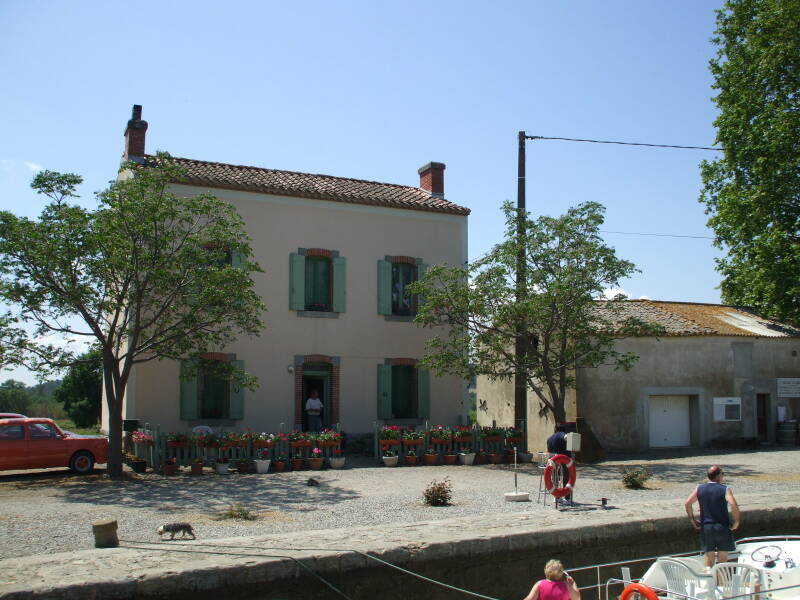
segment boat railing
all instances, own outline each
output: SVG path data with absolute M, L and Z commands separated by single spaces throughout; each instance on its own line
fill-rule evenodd
M 668 590 L 653 586 L 649 586 L 659 597 L 665 596 L 673 600 L 765 600 L 771 597 L 774 592 L 780 592 L 792 590 L 796 590 L 800 593 L 800 584 L 794 584 L 792 585 L 742 593 L 736 595 L 717 597 L 716 591 L 712 597 L 707 596 L 699 597 Z M 625 587 L 630 584 L 639 582 L 641 580 L 635 579 L 630 580 L 614 578 L 609 578 L 604 585 L 605 591 L 605 596 L 604 600 L 611 600 L 610 589 L 613 586 Z M 620 594 L 616 594 L 613 598 L 617 598 Z M 588 586 L 593 588 L 596 586 Z
M 735 541 L 737 545 L 745 543 L 752 543 L 774 541 L 800 541 L 800 535 L 784 535 L 780 536 L 758 536 L 743 538 Z

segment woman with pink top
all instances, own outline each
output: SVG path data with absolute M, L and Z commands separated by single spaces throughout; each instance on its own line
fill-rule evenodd
M 535 583 L 529 594 L 523 600 L 580 600 L 580 591 L 574 579 L 565 572 L 562 563 L 557 560 L 549 560 L 545 566 L 544 571 L 546 579 L 541 580 Z

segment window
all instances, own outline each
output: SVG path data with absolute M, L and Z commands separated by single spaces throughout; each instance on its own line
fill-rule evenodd
M 7 425 L 3 426 L 0 426 L 0 441 L 11 440 L 23 440 L 24 436 L 23 429 L 23 425 Z
M 382 260 L 378 260 L 378 314 L 386 316 L 388 320 L 411 320 L 417 312 L 418 298 L 407 291 L 408 285 L 423 277 L 428 266 L 423 264 L 421 259 L 403 256 L 387 256 Z
M 741 399 L 738 397 L 715 397 L 713 400 L 713 409 L 714 421 L 718 422 L 731 421 L 741 421 Z
M 289 286 L 289 310 L 298 311 L 299 316 L 312 316 L 334 317 L 339 313 L 345 312 L 346 298 L 346 261 L 336 250 L 312 249 L 299 248 L 297 253 L 290 253 Z
M 193 359 L 181 362 L 180 391 L 180 418 L 187 421 L 206 420 L 225 420 L 230 421 L 244 419 L 244 405 L 245 395 L 244 388 L 235 381 L 224 378 L 214 373 L 203 369 Z M 210 360 L 224 360 L 232 362 L 238 368 L 244 370 L 244 361 L 235 360 L 235 355 L 216 354 L 211 356 Z
M 44 423 L 35 423 L 28 426 L 29 427 L 30 440 L 55 439 L 61 437 L 58 431 L 52 425 Z
M 416 420 L 427 419 L 430 415 L 429 372 L 425 369 L 416 367 L 412 359 L 387 359 L 383 364 L 378 364 L 378 400 L 377 413 L 379 419 L 388 420 L 412 419 Z
M 332 305 L 331 291 L 332 293 L 331 278 L 332 265 L 330 258 L 319 256 L 307 257 L 305 263 L 305 293 L 304 310 L 311 311 L 330 312 Z

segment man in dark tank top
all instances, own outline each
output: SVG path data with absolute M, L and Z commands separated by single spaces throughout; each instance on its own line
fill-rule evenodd
M 724 473 L 719 466 L 715 465 L 709 468 L 707 474 L 709 482 L 698 486 L 687 499 L 685 503 L 686 512 L 695 529 L 699 531 L 700 535 L 701 551 L 705 552 L 707 566 L 712 567 L 715 561 L 715 551 L 717 555 L 717 562 L 728 562 L 728 552 L 735 550 L 733 532 L 739 528 L 740 522 L 740 511 L 731 489 L 723 484 Z M 692 509 L 695 502 L 700 504 L 700 519 L 696 520 Z M 732 524 L 728 511 L 729 504 L 733 518 Z

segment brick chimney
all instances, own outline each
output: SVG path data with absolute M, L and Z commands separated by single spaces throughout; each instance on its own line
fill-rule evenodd
M 437 162 L 430 162 L 419 169 L 418 172 L 420 176 L 420 188 L 430 192 L 432 196 L 444 198 L 444 176 L 445 164 Z
M 148 123 L 141 119 L 142 109 L 142 105 L 133 105 L 131 120 L 129 120 L 124 134 L 125 138 L 125 146 L 123 156 L 123 160 L 132 160 L 140 163 L 144 162 L 145 152 L 145 140 Z

